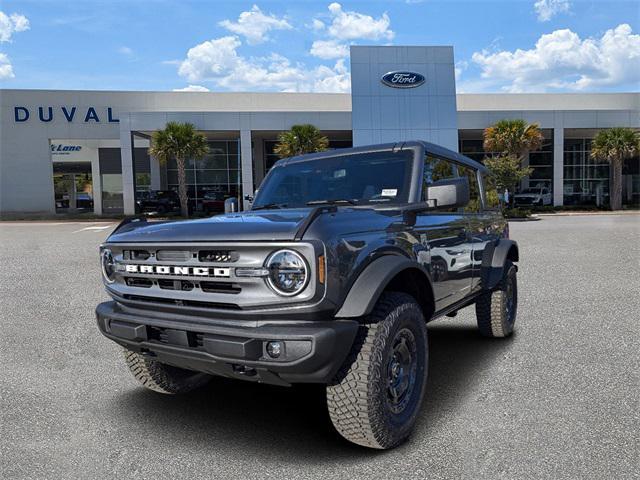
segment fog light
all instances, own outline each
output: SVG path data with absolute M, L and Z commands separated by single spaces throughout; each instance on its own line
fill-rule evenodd
M 269 341 L 266 346 L 266 350 L 269 356 L 273 358 L 279 358 L 282 352 L 282 342 L 278 341 Z

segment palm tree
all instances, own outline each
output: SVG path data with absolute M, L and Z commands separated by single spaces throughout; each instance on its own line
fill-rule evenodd
M 491 157 L 485 159 L 485 163 L 492 172 L 496 186 L 513 191 L 520 181 L 532 173 L 532 169 L 522 166 L 522 162 L 527 154 L 540 148 L 544 140 L 538 124 L 529 124 L 521 119 L 505 119 L 497 122 L 492 126 L 485 129 L 483 135 L 484 139 L 483 143 L 484 151 L 491 152 Z
M 521 119 L 505 119 L 497 122 L 492 126 L 484 130 L 484 150 L 497 153 L 501 156 L 510 156 L 519 158 L 521 160 L 531 151 L 535 151 L 541 147 L 544 139 L 537 123 L 529 124 Z
M 618 127 L 599 131 L 591 144 L 591 151 L 590 156 L 594 159 L 609 162 L 612 174 L 612 189 L 610 197 L 610 205 L 612 210 L 616 210 L 621 209 L 622 199 L 622 170 L 623 162 L 640 154 L 640 134 L 629 128 L 621 127 Z
M 199 159 L 204 157 L 208 153 L 209 149 L 206 137 L 202 134 L 196 131 L 194 125 L 188 123 L 168 122 L 163 130 L 155 131 L 152 136 L 151 145 L 148 151 L 150 155 L 157 158 L 160 163 L 165 164 L 172 159 L 176 160 L 178 175 L 178 192 L 180 200 L 181 212 L 184 217 L 188 217 L 188 201 L 186 181 L 185 163 L 187 159 Z
M 328 148 L 328 140 L 326 136 L 322 135 L 318 128 L 309 124 L 303 124 L 301 125 L 293 125 L 289 131 L 283 132 L 279 135 L 277 144 L 274 151 L 280 158 L 285 158 L 303 154 L 323 151 Z

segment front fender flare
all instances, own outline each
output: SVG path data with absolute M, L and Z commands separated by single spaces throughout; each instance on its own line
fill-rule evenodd
M 352 318 L 361 317 L 370 313 L 373 309 L 378 299 L 389 283 L 397 274 L 409 268 L 423 270 L 416 262 L 408 258 L 396 255 L 386 255 L 371 262 L 360 274 L 352 286 L 341 307 L 335 316 L 338 318 Z M 429 286 L 431 289 L 431 284 L 429 281 Z M 428 277 L 425 272 L 425 277 Z

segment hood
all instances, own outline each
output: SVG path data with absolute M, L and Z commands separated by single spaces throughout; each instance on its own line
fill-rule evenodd
M 299 209 L 252 211 L 221 215 L 203 219 L 169 222 L 137 222 L 125 225 L 109 237 L 107 241 L 117 243 L 134 242 L 173 242 L 226 241 L 288 241 L 293 240 L 297 231 L 310 212 L 310 208 Z

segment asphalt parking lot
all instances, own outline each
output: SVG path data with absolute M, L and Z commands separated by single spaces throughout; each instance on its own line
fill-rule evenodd
M 175 398 L 143 390 L 128 373 L 117 346 L 99 335 L 93 316 L 94 305 L 107 298 L 100 283 L 97 247 L 114 225 L 75 223 L 0 223 L 0 408 L 0 477 L 5 478 L 315 478 L 638 478 L 640 454 L 640 215 L 600 215 L 548 217 L 536 222 L 511 223 L 511 237 L 520 242 L 519 303 L 515 337 L 507 340 L 488 340 L 477 336 L 473 309 L 430 325 L 430 373 L 426 400 L 415 433 L 407 444 L 390 452 L 371 451 L 348 444 L 334 432 L 325 409 L 324 390 L 320 386 L 274 387 L 218 379 L 201 391 Z

